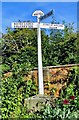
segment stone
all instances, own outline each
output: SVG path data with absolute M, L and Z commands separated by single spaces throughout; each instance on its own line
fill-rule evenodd
M 27 106 L 28 111 L 32 112 L 36 112 L 42 110 L 40 109 L 44 108 L 44 106 L 50 105 L 51 107 L 54 106 L 54 100 L 53 96 L 43 95 L 37 94 L 39 95 L 32 96 L 34 97 L 26 98 L 24 101 L 24 106 Z

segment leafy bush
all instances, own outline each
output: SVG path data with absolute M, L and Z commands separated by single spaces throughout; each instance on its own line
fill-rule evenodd
M 37 91 L 36 85 L 31 81 L 33 80 L 24 81 L 22 77 L 21 77 L 17 79 L 12 78 L 14 77 L 11 77 L 4 79 L 2 83 L 3 87 L 2 88 L 2 116 L 3 118 L 7 118 L 12 116 L 17 117 L 21 115 L 19 114 L 25 114 L 21 112 L 25 111 L 23 112 L 25 112 L 27 109 L 24 111 L 23 109 L 24 107 L 24 99 L 27 97 L 31 97 L 33 95 L 37 94 L 37 93 L 36 89 Z
M 70 96 L 69 99 L 64 98 L 60 98 L 56 100 L 56 104 L 55 108 L 51 108 L 51 106 L 47 106 L 38 114 L 43 118 L 54 118 L 55 120 L 59 119 L 57 120 L 61 119 L 60 120 L 64 119 L 68 119 L 73 120 L 71 119 L 79 118 L 79 104 L 78 100 L 79 102 L 79 97 L 77 96 Z
M 9 65 L 5 64 L 1 64 L 3 65 L 0 65 L 0 71 L 4 73 L 5 72 L 9 71 L 10 69 Z
M 26 114 L 25 113 L 27 110 L 25 106 L 24 108 L 24 99 L 28 97 L 30 97 L 37 94 L 37 87 L 33 81 L 28 79 L 28 80 L 27 82 L 24 78 L 24 75 L 27 75 L 31 69 L 32 68 L 29 62 L 25 63 L 22 63 L 20 64 L 16 62 L 14 62 L 12 66 L 12 75 L 8 77 L 4 77 L 4 76 L 3 74 L 2 81 L 2 110 L 1 108 L 2 112 L 2 118 L 11 118 L 9 117 L 13 118 L 11 117 L 16 118 L 17 116 L 17 118 L 22 115 L 22 116 Z M 7 67 L 6 69 L 8 70 Z
M 78 78 L 79 71 L 78 73 L 79 69 L 79 68 L 75 68 L 70 72 L 73 73 L 69 76 L 71 77 L 69 78 L 71 83 L 69 84 L 65 90 L 62 90 L 60 97 L 56 99 L 55 103 L 55 107 L 52 108 L 51 106 L 45 106 L 45 108 L 41 110 L 38 114 L 38 116 L 40 116 L 42 118 L 50 118 L 55 120 L 59 119 L 57 120 L 61 119 L 60 120 L 64 119 L 68 119 L 70 120 L 79 118 L 79 86 L 78 88 L 79 84 L 79 76 Z M 72 83 L 71 81 L 72 78 Z M 75 83 L 77 82 L 78 84 Z
M 5 73 L 9 71 L 13 72 L 12 73 L 12 76 L 6 78 L 5 79 L 3 74 L 2 83 L 2 118 L 27 118 L 31 117 L 38 118 L 42 118 L 52 117 L 57 119 L 58 118 L 63 118 L 63 116 L 67 118 L 70 115 L 76 118 L 77 115 L 78 117 L 78 109 L 79 105 L 77 101 L 78 100 L 78 93 L 79 95 L 77 88 L 79 87 L 78 82 L 79 84 L 79 77 L 78 79 L 79 74 L 77 71 L 77 69 L 74 69 L 71 74 L 69 80 L 71 84 L 67 88 L 67 90 L 63 91 L 62 92 L 61 98 L 59 98 L 56 102 L 56 106 L 53 110 L 50 106 L 48 106 L 38 114 L 28 114 L 27 107 L 25 107 L 23 106 L 24 98 L 30 97 L 36 94 L 37 94 L 37 87 L 33 81 L 31 80 L 25 81 L 24 79 L 24 75 L 27 75 L 32 68 L 33 70 L 33 67 L 37 67 L 37 33 L 36 29 L 16 29 L 12 30 L 8 28 L 7 31 L 8 32 L 1 37 L 3 37 L 1 41 L 2 43 L 1 48 L 2 46 L 2 55 L 3 63 L 4 64 L 0 65 L 1 73 Z M 64 31 L 59 31 L 53 30 L 51 34 L 48 36 L 42 29 L 42 35 L 41 33 L 42 39 L 42 44 L 43 62 L 43 66 L 47 66 L 61 64 L 67 64 L 71 63 L 72 64 L 77 62 L 78 63 L 79 62 L 76 52 L 77 54 L 78 47 L 76 43 L 77 43 L 77 38 L 76 33 L 73 32 L 73 26 L 69 25 L 65 25 L 65 27 Z M 62 102 L 63 99 L 68 99 L 71 104 L 67 104 L 65 106 Z M 69 98 L 69 96 L 75 96 L 75 98 L 73 103 L 72 105 L 72 102 Z M 77 106 L 76 108 L 74 107 Z M 71 112 L 72 109 L 72 114 Z M 72 30 L 71 28 L 72 26 Z

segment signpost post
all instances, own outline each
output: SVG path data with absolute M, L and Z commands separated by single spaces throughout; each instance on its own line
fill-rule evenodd
M 60 24 L 56 24 L 46 23 L 40 23 L 40 21 L 48 17 L 53 14 L 53 10 L 48 13 L 45 15 L 44 14 L 41 10 L 36 10 L 33 14 L 33 16 L 37 16 L 37 22 L 36 23 L 32 22 L 12 22 L 12 28 L 37 28 L 37 32 L 38 46 L 38 74 L 39 88 L 39 94 L 44 94 L 44 89 L 43 80 L 43 76 L 42 61 L 42 56 L 41 41 L 41 32 L 40 28 L 56 29 L 62 29 L 63 30 L 64 29 L 64 25 Z
M 41 11 L 35 11 L 33 14 L 33 16 L 37 16 L 37 20 L 38 26 L 37 30 L 38 44 L 38 78 L 39 82 L 38 80 L 39 86 L 39 94 L 44 94 L 44 90 L 43 79 L 43 75 L 42 62 L 42 56 L 41 43 L 41 37 L 40 24 L 40 16 L 43 16 L 45 14 Z M 35 13 L 36 13 L 36 14 L 35 15 Z

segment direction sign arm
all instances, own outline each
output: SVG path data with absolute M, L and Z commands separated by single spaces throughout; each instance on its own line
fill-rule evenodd
M 40 20 L 42 20 L 52 15 L 53 14 L 53 10 L 52 10 L 46 14 L 45 15 L 40 17 Z

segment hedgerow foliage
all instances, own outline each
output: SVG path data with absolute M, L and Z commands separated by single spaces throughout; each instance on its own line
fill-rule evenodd
M 35 29 L 26 29 L 28 28 L 22 29 L 16 29 L 12 30 L 9 28 L 7 28 L 7 33 L 3 35 L 0 43 L 2 47 L 2 64 L 0 65 L 1 71 L 0 71 L 2 75 L 1 77 L 2 83 L 2 118 L 18 118 L 22 117 L 23 118 L 27 118 L 31 116 L 32 115 L 28 115 L 27 109 L 28 108 L 24 107 L 24 99 L 28 97 L 30 97 L 38 93 L 37 87 L 33 81 L 31 80 L 25 81 L 24 76 L 24 75 L 28 76 L 27 75 L 31 69 L 32 70 L 35 67 L 37 67 L 37 30 Z M 73 30 L 73 24 L 66 25 L 68 24 L 64 23 L 65 24 L 65 28 L 63 31 L 59 30 L 51 30 L 49 37 L 43 29 L 42 32 L 42 42 L 43 66 L 57 65 L 60 64 L 69 64 L 78 63 L 78 57 L 77 52 L 78 54 L 77 36 L 75 32 Z M 5 74 L 9 72 L 12 72 L 12 75 L 7 77 L 6 78 L 4 74 Z M 72 80 L 75 79 L 73 76 Z M 45 114 L 46 115 L 47 115 L 46 111 Z

